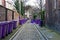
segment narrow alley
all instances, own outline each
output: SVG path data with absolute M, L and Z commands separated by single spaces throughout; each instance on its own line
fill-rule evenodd
M 0 40 L 60 40 L 60 0 L 0 0 Z
M 13 40 L 45 40 L 43 36 L 42 36 L 38 30 L 35 25 L 37 24 L 33 24 L 28 22 L 24 24 L 18 34 L 13 38 L 12 39 Z M 10 39 L 10 40 L 11 40 L 11 39 Z
M 9 40 L 59 40 L 60 38 L 60 36 L 53 31 L 53 32 L 50 30 L 46 28 L 41 28 L 38 24 L 32 23 L 29 22 L 31 21 L 27 21 L 26 23 L 22 25 L 21 29 L 17 30 L 19 31 L 17 34 L 12 36 Z M 56 35 L 57 35 L 57 36 L 56 37 Z

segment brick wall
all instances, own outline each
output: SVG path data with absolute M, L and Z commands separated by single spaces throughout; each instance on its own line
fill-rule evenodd
M 8 21 L 17 20 L 17 26 L 19 22 L 19 14 L 15 11 L 13 11 L 4 7 L 0 5 L 0 22 L 3 21 Z
M 60 6 L 60 0 L 57 0 L 56 3 L 57 4 L 55 10 L 54 7 L 54 0 L 46 0 L 46 14 L 45 18 L 47 19 L 45 19 L 47 26 L 48 24 L 48 27 L 57 31 L 60 32 L 60 9 L 59 4 Z
M 7 10 L 7 21 L 12 21 L 12 11 L 11 10 Z
M 17 20 L 17 26 L 19 23 L 19 14 L 16 12 L 14 12 L 14 20 Z
M 5 8 L 2 8 L 0 5 L 0 21 L 5 21 L 5 12 L 6 12 Z
M 51 21 L 53 22 L 52 18 L 51 20 L 52 16 L 52 1 L 50 0 L 46 0 L 46 20 L 44 21 L 48 22 L 46 23 L 51 25 L 52 24 Z

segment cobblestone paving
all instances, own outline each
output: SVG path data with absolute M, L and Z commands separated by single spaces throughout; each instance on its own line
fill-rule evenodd
M 23 25 L 21 30 L 20 31 L 12 40 L 44 40 L 44 39 L 37 29 L 34 25 L 34 24 L 27 22 L 29 23 L 27 23 Z

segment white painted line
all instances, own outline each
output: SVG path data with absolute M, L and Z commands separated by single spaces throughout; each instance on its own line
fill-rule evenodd
M 40 34 L 45 37 L 43 38 L 46 40 L 48 40 L 48 39 L 42 32 L 38 30 L 36 23 L 35 26 L 36 26 L 38 33 L 39 31 L 39 35 Z
M 39 36 L 43 39 L 41 40 L 46 40 L 44 38 L 38 30 L 35 25 L 34 23 L 34 25 L 36 29 L 39 34 Z
M 13 40 L 14 37 L 17 37 L 17 33 L 19 35 L 22 31 L 25 26 L 24 27 L 25 24 L 20 28 L 19 29 L 9 40 Z

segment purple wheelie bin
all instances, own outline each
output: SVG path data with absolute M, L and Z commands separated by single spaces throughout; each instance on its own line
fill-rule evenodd
M 9 23 L 8 34 L 10 34 L 13 30 L 13 22 L 11 20 Z
M 31 23 L 34 23 L 36 21 L 33 19 L 32 18 Z
M 22 18 L 21 23 L 23 26 L 23 20 Z
M 21 25 L 20 21 L 22 20 L 19 20 L 19 24 Z
M 43 21 L 41 19 L 41 25 L 39 26 L 43 26 Z
M 38 19 L 36 19 L 35 23 L 38 24 L 39 24 L 40 20 Z
M 40 25 L 41 23 L 40 19 L 36 19 L 35 23 Z
M 11 21 L 6 21 L 6 28 L 7 26 L 6 31 L 6 37 L 8 34 L 9 26 L 9 22 Z
M 23 21 L 23 25 L 25 23 L 25 19 L 23 19 L 22 23 Z
M 25 23 L 25 19 L 22 19 L 22 23 L 24 24 Z
M 24 19 L 20 20 L 21 25 L 25 24 L 24 23 Z
M 15 21 L 11 21 L 13 22 L 13 29 L 16 29 L 17 27 L 17 21 L 13 20 Z
M 7 29 L 6 25 L 5 21 L 1 23 L 2 25 L 2 37 L 3 39 L 6 35 L 6 27 Z
M 25 19 L 20 19 L 22 20 L 19 20 L 20 25 L 23 25 L 25 23 Z
M 22 20 L 19 20 L 19 24 L 22 25 Z
M 27 20 L 27 19 L 25 17 L 24 22 L 25 24 Z
M 28 19 L 25 19 L 25 24 L 27 20 Z

